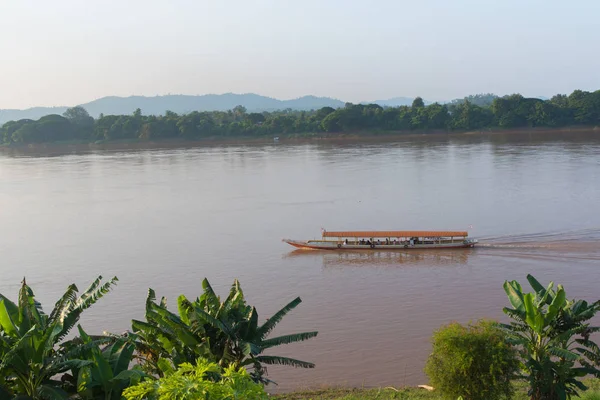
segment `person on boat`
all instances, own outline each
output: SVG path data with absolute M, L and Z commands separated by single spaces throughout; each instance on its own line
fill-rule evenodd
M 348 239 L 345 239 L 344 245 L 348 245 L 349 243 L 348 244 Z
M 410 246 L 414 246 L 414 238 L 411 238 L 410 241 Z
M 390 245 L 390 241 L 389 238 L 386 238 L 386 243 L 384 244 L 389 245 Z

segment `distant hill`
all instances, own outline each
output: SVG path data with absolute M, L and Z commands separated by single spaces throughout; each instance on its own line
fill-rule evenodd
M 131 114 L 139 107 L 144 115 L 162 115 L 168 110 L 181 114 L 196 111 L 223 111 L 230 110 L 239 105 L 243 106 L 250 112 L 274 111 L 287 109 L 300 110 L 307 110 L 319 109 L 326 106 L 336 108 L 344 107 L 345 102 L 340 100 L 327 97 L 305 96 L 290 100 L 281 100 L 251 93 L 243 94 L 225 93 L 227 94 L 189 95 L 170 95 L 150 97 L 142 96 L 119 97 L 115 96 L 104 97 L 81 105 L 96 119 L 100 114 L 111 115 L 124 115 Z M 36 120 L 46 115 L 64 113 L 68 107 L 36 107 L 23 110 L 16 110 L 12 109 L 0 110 L 0 125 L 10 120 L 31 119 Z M 361 104 L 378 104 L 384 107 L 394 107 L 412 104 L 413 98 L 403 97 L 397 97 L 386 100 L 369 101 Z M 426 105 L 431 103 L 425 100 Z
M 120 115 L 133 113 L 139 107 L 145 115 L 162 115 L 168 110 L 181 114 L 196 111 L 223 111 L 230 110 L 239 105 L 244 106 L 250 112 L 273 111 L 286 109 L 303 110 L 318 109 L 327 106 L 335 108 L 343 107 L 345 103 L 339 100 L 326 97 L 306 96 L 290 100 L 280 100 L 255 94 L 237 94 L 229 93 L 217 95 L 213 94 L 196 96 L 188 95 L 170 95 L 151 97 L 140 96 L 120 97 L 113 96 L 105 97 L 80 105 L 86 109 L 96 119 L 101 113 L 107 115 L 111 114 Z M 9 120 L 30 119 L 36 119 L 49 114 L 62 114 L 68 107 L 36 107 L 24 110 L 0 110 L 0 125 Z
M 336 108 L 344 106 L 344 102 L 330 98 L 323 97 L 307 96 L 291 100 L 280 100 L 255 94 L 238 94 L 229 93 L 218 95 L 213 94 L 196 96 L 184 95 L 172 95 L 151 97 L 137 96 L 125 97 L 105 97 L 82 105 L 92 116 L 97 117 L 100 113 L 109 114 L 131 114 L 136 108 L 140 108 L 144 114 L 163 114 L 168 110 L 181 114 L 196 111 L 223 111 L 230 110 L 239 105 L 244 106 L 249 112 L 272 111 L 290 108 L 298 110 L 310 110 L 328 106 Z
M 53 114 L 60 114 L 64 113 L 67 109 L 67 107 L 35 107 L 24 110 L 12 109 L 0 109 L 0 125 L 4 124 L 5 122 L 13 120 L 28 119 L 36 120 L 46 115 Z
M 383 107 L 391 107 L 408 106 L 412 105 L 414 98 L 404 97 L 396 97 L 385 100 L 377 100 L 369 102 L 364 102 L 361 104 L 377 104 Z M 431 104 L 431 102 L 424 100 L 424 104 Z

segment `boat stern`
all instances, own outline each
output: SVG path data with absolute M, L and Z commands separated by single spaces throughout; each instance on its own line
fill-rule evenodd
M 476 239 L 466 239 L 465 238 L 464 243 L 467 247 L 475 247 L 475 246 L 478 242 L 478 240 Z

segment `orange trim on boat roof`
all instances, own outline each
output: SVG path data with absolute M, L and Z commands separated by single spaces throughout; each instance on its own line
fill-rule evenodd
M 324 231 L 322 237 L 362 237 L 366 238 L 377 237 L 448 237 L 464 237 L 468 236 L 468 232 L 464 231 L 342 231 L 334 232 Z

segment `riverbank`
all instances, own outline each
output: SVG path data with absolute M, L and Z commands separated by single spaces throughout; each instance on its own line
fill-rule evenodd
M 421 388 L 409 387 L 405 388 L 384 387 L 380 388 L 327 388 L 297 391 L 273 396 L 274 399 L 281 400 L 366 400 L 374 399 L 383 400 L 393 399 L 414 400 L 443 400 L 443 398 L 437 391 L 431 391 Z M 588 387 L 587 392 L 580 392 L 580 398 L 592 400 L 600 398 L 600 379 L 593 378 L 583 381 Z M 530 398 L 527 394 L 527 385 L 523 382 L 515 383 L 515 392 L 512 400 L 527 400 Z
M 388 142 L 407 139 L 412 140 L 416 138 L 449 138 L 486 137 L 500 135 L 516 135 L 520 134 L 539 135 L 559 135 L 600 134 L 600 126 L 573 126 L 575 127 L 545 128 L 485 129 L 476 131 L 454 132 L 437 130 L 427 131 L 379 131 L 375 130 L 333 133 L 313 133 L 282 135 L 270 137 L 227 136 L 229 137 L 216 136 L 190 140 L 184 139 L 137 139 L 111 140 L 91 142 L 81 141 L 62 141 L 42 143 L 0 145 L 0 149 L 25 153 L 40 150 L 55 152 L 82 152 L 102 150 L 112 151 L 127 150 L 140 150 L 189 148 L 225 145 L 254 145 L 277 144 L 335 143 L 340 142 Z

